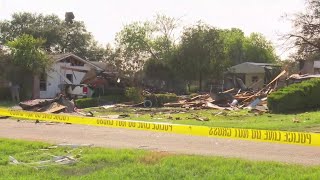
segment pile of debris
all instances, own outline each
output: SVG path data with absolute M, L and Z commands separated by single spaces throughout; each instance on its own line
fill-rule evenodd
M 250 109 L 254 109 L 258 108 L 261 111 L 267 111 L 266 101 L 267 99 L 267 93 L 263 92 L 259 97 L 258 95 L 251 92 L 245 92 L 243 93 L 235 93 L 237 94 L 227 93 L 209 94 L 199 95 L 195 97 L 191 98 L 186 98 L 182 99 L 175 103 L 167 103 L 163 105 L 166 107 L 177 107 L 196 110 L 203 109 L 208 109 L 227 110 L 231 111 L 245 108 Z M 266 95 L 264 97 L 262 94 Z M 257 97 L 254 99 L 252 98 Z
M 22 152 L 18 154 L 19 159 L 20 158 L 24 156 L 28 158 L 28 162 L 24 162 L 16 159 L 15 157 L 11 156 L 9 156 L 9 164 L 25 166 L 33 168 L 37 170 L 46 168 L 59 166 L 64 165 L 73 165 L 76 163 L 80 162 L 82 155 L 83 148 L 87 147 L 91 147 L 94 145 L 90 144 L 79 144 L 81 145 L 73 144 L 59 144 L 55 146 L 51 146 L 46 148 L 28 152 Z M 58 148 L 62 149 L 63 147 L 65 151 L 60 151 L 60 153 Z M 41 157 L 41 160 L 39 161 L 39 157 Z M 59 155 L 58 155 L 55 153 L 59 153 Z
M 30 100 L 22 102 L 19 103 L 19 105 L 23 110 L 30 111 L 40 112 L 51 113 L 58 113 L 62 112 L 71 113 L 75 111 L 75 106 L 74 102 L 67 100 L 64 95 L 61 94 L 56 97 L 57 98 L 51 99 L 40 99 Z
M 259 91 L 245 90 L 241 90 L 236 91 L 235 89 L 231 89 L 220 93 L 213 93 L 201 95 L 191 98 L 184 98 L 175 103 L 167 103 L 163 105 L 166 107 L 176 107 L 198 109 L 209 109 L 228 110 L 249 109 L 253 111 L 266 112 L 268 111 L 267 104 L 267 96 L 271 93 L 277 89 L 277 80 L 284 75 L 287 71 L 282 71 L 279 75 L 272 80 L 272 81 Z

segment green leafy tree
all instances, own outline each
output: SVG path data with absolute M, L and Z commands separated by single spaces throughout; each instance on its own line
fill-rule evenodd
M 116 36 L 116 45 L 114 58 L 117 65 L 121 69 L 123 73 L 130 75 L 130 77 L 134 77 L 134 74 L 144 69 L 144 71 L 147 75 L 148 78 L 154 78 L 160 80 L 166 80 L 168 72 L 165 72 L 163 69 L 169 70 L 168 63 L 168 59 L 170 59 L 174 48 L 174 39 L 173 32 L 178 25 L 177 21 L 173 18 L 163 15 L 158 14 L 153 21 L 139 22 L 134 22 L 125 26 Z
M 244 57 L 245 61 L 251 62 L 264 63 L 273 63 L 277 61 L 278 59 L 277 55 L 275 54 L 275 50 L 271 42 L 267 40 L 264 36 L 258 33 L 251 33 L 249 37 L 245 39 L 244 44 Z
M 34 79 L 50 67 L 51 63 L 50 59 L 47 56 L 45 52 L 42 47 L 45 43 L 45 40 L 40 38 L 34 38 L 33 36 L 25 34 L 19 37 L 12 41 L 9 41 L 7 44 L 11 51 L 13 63 L 19 67 L 22 72 L 14 72 L 16 73 L 20 73 L 21 77 L 26 76 L 31 77 L 33 83 L 27 82 L 29 81 L 24 81 L 24 78 L 20 79 L 20 83 L 24 84 L 24 88 L 27 97 L 32 89 L 31 85 L 36 86 Z M 37 95 L 33 94 L 33 98 Z
M 177 65 L 176 69 L 180 71 L 185 80 L 198 80 L 199 84 L 199 89 L 202 90 L 202 84 L 203 80 L 210 78 L 209 77 L 217 79 L 221 78 L 221 77 L 226 65 L 223 40 L 220 35 L 219 30 L 202 23 L 198 23 L 197 25 L 186 28 L 183 33 L 180 47 L 178 51 Z
M 263 35 L 257 33 L 253 33 L 248 37 L 245 36 L 242 30 L 234 28 L 231 29 L 221 30 L 221 34 L 223 38 L 225 46 L 225 52 L 230 66 L 231 66 L 245 62 L 269 63 L 275 63 L 278 59 L 277 54 L 276 56 L 275 50 L 271 42 L 267 40 Z
M 41 14 L 26 13 L 14 13 L 11 20 L 0 21 L 0 28 L 1 30 L 0 39 L 3 45 L 4 44 L 9 41 L 13 41 L 16 38 L 24 34 L 29 34 L 36 38 L 43 38 L 47 40 L 44 44 L 45 48 L 50 51 L 52 47 L 58 46 L 60 40 L 62 35 L 62 27 L 61 29 L 62 21 L 55 15 L 49 15 L 45 16 Z
M 20 66 L 33 73 L 34 74 L 38 74 L 42 72 L 49 67 L 50 63 L 48 62 L 50 62 L 47 56 L 42 48 L 45 42 L 45 40 L 40 38 L 37 39 L 30 35 L 25 34 L 12 41 L 11 41 L 6 44 L 10 47 L 13 57 L 13 59 L 14 63 Z
M 239 64 L 245 61 L 246 61 L 244 55 L 245 55 L 244 42 L 246 38 L 243 31 L 239 29 L 235 28 L 230 29 L 220 30 L 220 33 L 223 39 L 225 47 L 224 49 L 226 54 L 227 62 L 228 60 L 228 65 L 232 66 L 235 65 Z
M 24 34 L 28 34 L 36 38 L 41 38 L 46 40 L 44 43 L 44 48 L 47 52 L 56 53 L 70 52 L 75 54 L 83 58 L 93 60 L 101 60 L 99 59 L 94 59 L 101 56 L 101 47 L 98 46 L 96 41 L 94 41 L 93 36 L 88 32 L 84 23 L 80 21 L 75 21 L 71 23 L 66 22 L 55 15 L 50 15 L 36 14 L 24 12 L 22 13 L 14 13 L 11 20 L 0 21 L 0 43 L 4 44 Z
M 123 73 L 130 76 L 130 77 L 134 77 L 135 73 L 142 70 L 144 63 L 152 56 L 157 59 L 157 55 L 154 52 L 153 48 L 151 46 L 151 39 L 152 29 L 150 24 L 146 22 L 145 23 L 137 22 L 133 23 L 125 26 L 116 36 L 116 46 L 114 50 L 115 55 L 113 60 L 119 68 Z

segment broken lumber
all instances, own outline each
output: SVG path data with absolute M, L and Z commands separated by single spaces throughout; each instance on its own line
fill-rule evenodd
M 279 75 L 275 77 L 272 81 L 259 91 L 255 94 L 249 97 L 242 102 L 245 102 L 257 96 L 267 88 L 273 83 L 276 81 L 287 72 L 285 71 L 287 70 L 283 70 Z
M 48 110 L 43 111 L 46 113 L 54 113 L 59 112 L 66 109 L 66 106 L 61 105 L 55 102 L 51 104 L 47 109 Z
M 210 108 L 211 109 L 225 110 L 225 108 L 219 106 L 209 102 L 206 102 L 206 107 Z
M 224 93 L 228 93 L 234 91 L 234 88 L 221 92 Z

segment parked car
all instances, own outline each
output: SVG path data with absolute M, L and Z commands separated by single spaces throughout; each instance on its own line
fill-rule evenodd
M 67 92 L 67 96 L 69 96 L 71 98 L 83 98 L 92 97 L 92 96 L 94 92 L 94 91 L 91 87 L 86 84 L 80 84 L 78 85 L 66 85 L 67 87 L 66 86 Z

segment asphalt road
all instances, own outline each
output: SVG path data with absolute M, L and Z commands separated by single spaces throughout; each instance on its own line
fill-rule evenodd
M 115 128 L 98 127 L 81 125 L 72 125 L 52 123 L 39 123 L 35 124 L 34 121 L 20 121 L 5 119 L 0 119 L 0 137 L 6 138 L 21 139 L 39 141 L 43 141 L 53 143 L 92 144 L 95 146 L 113 148 L 127 148 L 142 149 L 160 151 L 166 151 L 171 153 L 204 155 L 230 157 L 235 157 L 244 159 L 264 161 L 275 161 L 279 162 L 300 164 L 307 165 L 320 165 L 320 147 L 314 147 L 295 145 L 268 143 L 218 138 L 201 137 L 184 135 L 146 131 Z

